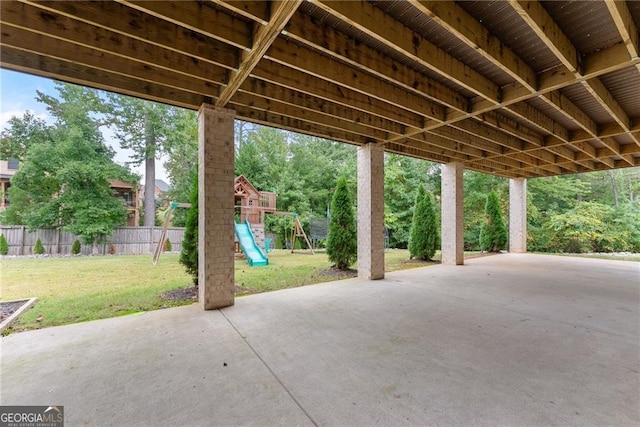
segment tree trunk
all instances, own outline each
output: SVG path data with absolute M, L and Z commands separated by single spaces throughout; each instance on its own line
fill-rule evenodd
M 615 171 L 611 170 L 610 172 L 609 170 L 609 175 L 613 193 L 614 201 L 614 206 L 617 207 L 619 206 L 619 198 L 618 189 Z
M 92 255 L 99 255 L 98 236 L 95 236 L 93 241 L 92 250 Z
M 145 162 L 145 181 L 144 204 L 144 227 L 153 227 L 155 224 L 156 209 L 155 208 L 155 161 L 156 143 L 155 132 L 151 121 L 148 117 L 145 121 L 145 151 L 146 155 Z

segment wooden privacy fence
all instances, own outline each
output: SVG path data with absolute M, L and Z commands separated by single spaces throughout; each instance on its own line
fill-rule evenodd
M 35 244 L 39 237 L 48 255 L 66 255 L 71 254 L 71 248 L 74 241 L 78 239 L 81 243 L 81 254 L 88 255 L 92 254 L 92 245 L 83 243 L 79 237 L 73 234 L 55 229 L 39 229 L 31 232 L 24 226 L 0 226 L 0 234 L 4 235 L 8 243 L 9 249 L 8 255 L 31 255 Z M 144 254 L 153 253 L 161 236 L 162 227 L 117 227 L 107 241 L 99 245 L 99 254 Z M 181 251 L 181 247 L 185 228 L 169 227 L 167 231 L 167 238 L 171 241 L 172 251 Z

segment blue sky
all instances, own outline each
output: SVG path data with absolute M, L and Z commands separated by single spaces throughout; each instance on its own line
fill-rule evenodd
M 0 69 L 0 129 L 4 129 L 9 119 L 14 116 L 22 116 L 26 110 L 32 111 L 36 116 L 46 120 L 52 120 L 44 105 L 36 101 L 37 90 L 54 96 L 57 94 L 54 88 L 54 81 L 50 79 L 38 77 L 23 73 Z M 117 153 L 115 160 L 123 165 L 128 159 L 128 154 L 124 150 L 120 149 L 117 142 L 111 136 L 110 132 L 104 132 L 105 139 L 108 144 L 112 146 Z M 164 180 L 168 182 L 161 160 L 156 162 L 156 178 Z M 144 168 L 132 167 L 134 171 L 142 175 Z

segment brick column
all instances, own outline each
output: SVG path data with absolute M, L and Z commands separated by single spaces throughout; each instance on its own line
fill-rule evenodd
M 441 250 L 442 254 L 442 263 L 452 265 L 462 265 L 464 262 L 464 240 L 463 235 L 464 231 L 463 208 L 463 168 L 461 163 L 454 162 L 442 165 L 442 180 L 441 199 L 442 203 L 441 207 L 442 211 L 442 246 Z
M 200 305 L 205 311 L 233 305 L 235 288 L 234 275 L 234 121 L 235 113 L 231 110 L 214 107 L 203 103 L 198 113 L 199 151 L 199 196 L 198 229 L 199 267 L 198 280 Z
M 357 157 L 357 167 L 358 181 L 357 198 L 358 206 L 357 216 L 358 276 L 369 280 L 384 279 L 384 157 L 383 144 L 369 143 L 358 148 Z
M 509 252 L 518 253 L 523 253 L 527 252 L 527 198 L 526 194 L 527 186 L 527 182 L 525 178 L 515 178 L 509 180 Z

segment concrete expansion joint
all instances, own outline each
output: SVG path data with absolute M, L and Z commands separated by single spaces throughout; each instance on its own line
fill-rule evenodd
M 247 338 L 221 309 L 218 309 L 219 313 L 225 318 L 228 323 L 242 339 L 250 350 L 252 351 L 287 394 L 300 409 L 314 426 L 318 427 L 319 425 L 302 405 L 300 401 L 298 400 L 261 355 L 251 344 Z

